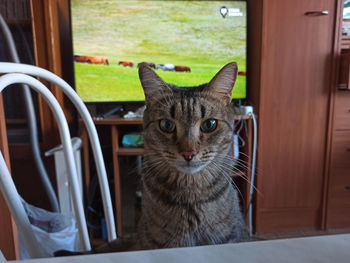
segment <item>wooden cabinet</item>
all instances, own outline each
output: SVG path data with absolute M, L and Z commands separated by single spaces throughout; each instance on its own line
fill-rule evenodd
M 329 228 L 342 227 L 350 227 L 350 92 L 340 90 L 336 92 L 335 102 L 334 119 L 333 134 L 331 142 L 330 167 L 329 178 L 327 214 L 326 226 Z
M 328 190 L 326 200 L 326 217 L 325 224 L 326 228 L 350 227 L 350 40 L 349 36 L 341 36 L 341 40 L 339 44 L 341 50 L 338 51 L 340 59 L 339 61 L 337 90 L 335 91 L 333 121 L 333 127 L 331 127 L 329 165 Z M 340 22 L 338 27 L 342 27 L 344 23 L 340 17 Z M 339 1 L 340 8 L 342 11 L 343 1 Z
M 335 84 L 335 71 L 338 30 L 339 4 L 343 1 L 329 0 L 314 0 L 310 1 L 298 0 L 265 0 L 261 1 L 249 1 L 248 6 L 250 14 L 249 25 L 255 27 L 248 32 L 248 73 L 255 78 L 248 83 L 248 92 L 257 112 L 259 121 L 258 138 L 257 188 L 255 218 L 257 232 L 271 232 L 321 228 L 324 224 L 324 205 L 327 158 L 332 96 Z M 310 10 L 320 12 L 310 14 Z M 321 13 L 321 11 L 328 11 L 327 15 Z M 257 5 L 260 10 L 254 10 Z

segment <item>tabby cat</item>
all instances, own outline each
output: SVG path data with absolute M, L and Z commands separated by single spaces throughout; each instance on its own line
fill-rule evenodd
M 144 151 L 142 182 L 143 189 L 141 218 L 138 227 L 137 238 L 119 238 L 115 241 L 87 253 L 101 253 L 117 251 L 163 248 L 218 244 L 243 241 L 248 237 L 243 217 L 240 210 L 237 191 L 231 182 L 232 171 L 230 171 L 228 153 L 233 140 L 234 120 L 234 112 L 231 103 L 231 95 L 237 74 L 237 63 L 230 63 L 223 67 L 209 83 L 195 87 L 179 87 L 165 83 L 147 64 L 142 63 L 139 68 L 139 74 L 146 98 L 146 109 L 144 113 L 144 125 L 143 129 Z M 59 251 L 56 255 L 67 255 L 66 251 Z M 67 253 L 71 255 L 79 253 Z
M 146 98 L 146 109 L 144 115 L 144 156 L 142 180 L 143 189 L 142 212 L 138 233 L 138 248 L 147 249 L 217 244 L 242 241 L 248 238 L 243 217 L 240 210 L 237 192 L 231 183 L 231 176 L 232 172 L 229 167 L 227 155 L 233 141 L 234 113 L 231 103 L 232 90 L 237 76 L 237 63 L 229 63 L 221 69 L 209 83 L 195 87 L 179 87 L 166 83 L 148 66 L 144 64 L 139 67 L 139 74 Z

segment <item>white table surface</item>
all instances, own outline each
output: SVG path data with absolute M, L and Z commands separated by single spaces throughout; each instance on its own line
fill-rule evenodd
M 38 259 L 34 259 L 26 261 L 10 261 L 14 262 L 43 263 L 73 263 L 77 262 L 90 263 L 117 263 L 121 262 L 126 263 L 131 262 L 135 263 L 162 262 L 168 263 L 175 262 L 201 263 L 210 262 L 242 262 L 246 263 L 257 262 L 269 263 L 274 262 L 292 262 L 303 263 L 305 262 L 350 263 L 350 234 L 342 234 L 340 235 L 332 235 L 302 238 L 297 238 L 263 241 L 248 242 L 244 243 L 184 248 L 154 250 L 130 252 L 101 254 L 55 258 Z

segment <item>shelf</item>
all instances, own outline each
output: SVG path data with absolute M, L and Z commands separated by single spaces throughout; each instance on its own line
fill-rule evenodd
M 341 39 L 340 43 L 341 45 L 341 49 L 349 49 L 350 47 L 350 37 L 348 36 L 342 36 Z
M 8 25 L 11 26 L 13 25 L 26 26 L 30 27 L 31 25 L 31 20 L 29 19 L 7 19 L 5 20 Z
M 113 119 L 112 117 L 103 119 L 95 118 L 94 121 L 95 125 L 142 125 L 143 123 L 143 119 L 141 118 L 136 118 L 126 119 L 118 117 L 114 117 L 114 118 Z
M 22 118 L 9 118 L 7 119 L 6 120 L 6 124 L 9 125 L 27 125 L 27 120 Z
M 121 156 L 135 156 L 142 155 L 144 154 L 144 150 L 143 148 L 123 147 L 122 147 L 117 150 L 117 154 Z

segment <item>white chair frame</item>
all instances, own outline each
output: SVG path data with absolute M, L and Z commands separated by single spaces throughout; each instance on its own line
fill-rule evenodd
M 0 92 L 6 87 L 12 84 L 19 83 L 26 84 L 41 94 L 50 107 L 58 123 L 59 130 L 64 152 L 72 190 L 73 202 L 80 236 L 83 250 L 91 250 L 84 212 L 76 174 L 76 170 L 68 125 L 63 112 L 59 104 L 48 88 L 44 86 L 41 82 L 31 76 L 39 77 L 52 83 L 61 88 L 77 109 L 86 126 L 94 156 L 100 187 L 107 226 L 108 242 L 117 239 L 115 228 L 115 224 L 111 199 L 104 162 L 96 128 L 90 115 L 85 105 L 80 98 L 70 86 L 70 85 L 56 75 L 44 69 L 34 66 L 15 63 L 0 62 L 0 74 L 5 73 L 0 78 Z M 28 219 L 26 215 L 17 192 L 1 154 L 0 155 L 0 187 L 10 208 L 12 214 L 21 234 L 24 243 L 31 257 L 42 257 L 38 244 L 34 242 L 35 238 Z

